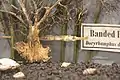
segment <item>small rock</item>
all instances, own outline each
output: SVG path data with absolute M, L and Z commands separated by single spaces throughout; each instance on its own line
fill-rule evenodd
M 70 65 L 72 63 L 63 62 L 61 66 L 62 67 L 66 67 Z
M 84 75 L 93 74 L 98 70 L 95 68 L 87 68 L 89 69 L 85 69 L 83 72 Z
M 20 66 L 20 64 L 19 64 L 15 61 L 11 59 L 7 58 L 3 58 L 1 59 L 0 60 L 0 70 L 3 70 L 14 69 Z
M 12 67 L 8 65 L 0 65 L 0 70 L 3 71 L 7 70 Z
M 24 78 L 25 76 L 23 72 L 19 72 L 15 74 L 12 76 L 15 78 Z

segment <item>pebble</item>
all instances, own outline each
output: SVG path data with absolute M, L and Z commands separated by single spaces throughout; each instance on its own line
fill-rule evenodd
M 24 78 L 25 76 L 23 72 L 18 72 L 12 76 L 15 78 Z
M 72 63 L 64 62 L 63 62 L 61 66 L 62 67 L 66 67 L 70 65 Z
M 84 70 L 83 73 L 85 75 L 92 74 L 96 74 L 94 73 L 98 70 L 95 68 L 88 68 Z

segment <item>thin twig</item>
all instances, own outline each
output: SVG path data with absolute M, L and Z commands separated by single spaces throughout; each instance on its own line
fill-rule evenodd
M 34 0 L 32 0 L 34 7 L 36 13 L 37 10 L 37 6 Z
M 21 12 L 21 10 L 12 4 L 11 3 L 11 7 L 15 9 L 16 10 Z
M 22 0 L 18 0 L 18 2 L 20 5 L 25 16 L 30 27 L 31 25 L 32 27 L 32 23 L 28 15 L 25 7 L 25 3 L 22 2 L 25 0 L 20 1 Z
M 23 20 L 23 19 L 19 17 L 14 13 L 9 11 L 1 10 L 0 11 L 0 12 L 7 13 L 15 17 L 22 23 L 26 26 L 26 25 Z
M 34 19 L 35 17 L 35 24 L 33 25 L 36 25 L 38 20 L 38 16 L 39 10 L 37 10 L 37 6 L 34 0 L 32 0 L 33 4 L 34 4 L 35 12 Z
M 101 2 L 102 6 L 104 6 L 109 13 L 109 10 L 105 4 L 103 0 L 98 0 Z
M 67 11 L 67 7 L 63 5 L 59 2 L 58 4 L 62 7 L 64 7 Z
M 39 3 L 38 1 L 36 2 L 40 4 L 38 4 L 38 8 L 43 6 L 42 3 L 43 5 L 43 0 Z
M 50 13 L 53 8 L 58 4 L 59 4 L 60 1 L 62 1 L 62 0 L 58 0 L 54 5 L 50 7 L 46 7 L 46 11 L 44 15 L 41 20 L 37 23 L 37 27 L 40 26 L 41 23 L 44 22 L 47 17 Z
M 16 30 L 13 32 L 20 32 L 22 35 L 27 36 L 27 34 L 26 34 L 20 30 Z

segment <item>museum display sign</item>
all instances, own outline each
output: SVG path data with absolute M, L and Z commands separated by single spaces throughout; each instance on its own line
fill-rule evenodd
M 120 52 L 120 25 L 108 24 L 87 24 L 83 23 L 81 27 L 81 37 L 84 37 L 88 36 L 88 39 L 86 40 L 81 40 L 81 49 L 84 50 L 98 50 L 107 51 Z

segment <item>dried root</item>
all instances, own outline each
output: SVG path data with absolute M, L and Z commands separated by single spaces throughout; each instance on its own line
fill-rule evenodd
M 47 61 L 51 58 L 49 56 L 48 58 L 48 54 L 50 53 L 50 48 L 49 47 L 43 48 L 42 46 L 40 43 L 41 46 L 37 45 L 32 47 L 28 45 L 30 44 L 22 42 L 17 42 L 15 46 L 17 47 L 15 47 L 19 54 L 23 57 L 30 62 L 43 61 Z

